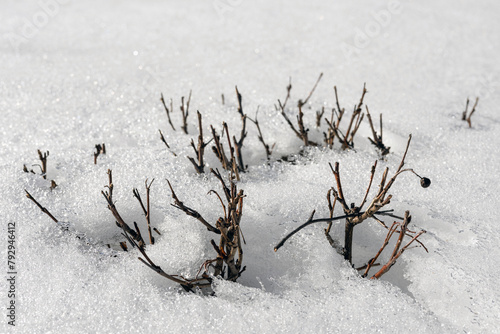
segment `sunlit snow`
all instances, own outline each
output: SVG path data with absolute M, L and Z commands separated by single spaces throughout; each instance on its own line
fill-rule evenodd
M 499 85 L 500 75 L 500 5 L 494 1 L 319 1 L 226 1 L 97 1 L 55 0 L 21 1 L 4 0 L 0 14 L 0 215 L 4 229 L 0 251 L 3 282 L 0 286 L 1 333 L 321 333 L 494 333 L 500 325 L 499 257 L 500 157 Z M 365 118 L 355 138 L 355 150 L 313 148 L 298 156 L 302 144 L 274 106 L 285 98 L 287 84 L 292 77 L 290 115 L 295 115 L 297 100 L 306 98 L 320 72 L 325 74 L 304 111 L 311 138 L 321 141 L 324 134 L 314 126 L 316 110 L 335 108 L 334 85 L 349 117 L 365 83 L 368 90 L 365 101 L 375 118 L 384 113 L 384 142 L 392 149 L 385 161 L 379 160 L 373 188 L 377 187 L 383 168 L 397 169 L 410 134 L 414 136 L 404 165 L 433 180 L 430 188 L 421 188 L 418 178 L 407 172 L 393 185 L 391 207 L 399 215 L 410 209 L 413 229 L 428 231 L 420 239 L 430 252 L 415 247 L 406 251 L 389 273 L 378 280 L 364 279 L 337 254 L 323 235 L 326 224 L 315 224 L 297 233 L 276 253 L 273 248 L 280 239 L 306 220 L 315 208 L 317 217 L 328 216 L 326 193 L 335 183 L 328 163 L 339 162 L 346 197 L 358 203 L 363 198 L 372 165 L 380 156 L 367 138 L 372 133 Z M 217 280 L 212 286 L 215 296 L 188 293 L 139 262 L 139 251 L 121 252 L 103 246 L 124 240 L 100 192 L 108 185 L 107 170 L 112 169 L 116 205 L 124 219 L 137 222 L 145 234 L 146 222 L 132 189 L 144 190 L 144 180 L 156 179 L 151 190 L 152 223 L 162 234 L 146 252 L 166 272 L 193 278 L 204 261 L 217 256 L 209 242 L 214 237 L 202 224 L 173 207 L 168 178 L 180 199 L 214 223 L 223 212 L 217 197 L 206 193 L 221 187 L 213 175 L 199 176 L 186 156 L 194 156 L 189 141 L 198 139 L 196 109 L 202 113 L 206 140 L 210 139 L 210 124 L 220 131 L 224 120 L 233 134 L 239 135 L 241 120 L 237 112 L 235 84 L 243 97 L 243 108 L 250 118 L 257 114 L 266 143 L 275 145 L 269 164 L 253 123 L 247 124 L 248 135 L 242 150 L 249 170 L 237 185 L 246 193 L 242 222 L 245 271 L 236 283 Z M 387 233 L 377 222 L 364 222 L 354 232 L 354 265 L 363 266 L 379 249 Z M 8 325 L 7 223 L 16 223 L 16 327 Z M 467 98 L 480 98 L 470 129 L 461 118 Z M 187 135 L 182 133 L 179 104 L 192 91 Z M 72 232 L 66 233 L 25 196 L 25 188 Z M 173 122 L 178 131 L 171 130 L 159 94 L 174 100 Z M 40 176 L 37 150 L 49 151 L 47 180 Z M 94 166 L 94 146 L 105 142 L 107 151 Z M 208 167 L 221 168 L 209 145 L 205 154 Z M 343 240 L 343 222 L 336 222 L 331 234 Z M 294 163 L 277 161 L 290 153 L 297 155 Z M 160 140 L 159 128 L 172 148 L 170 152 Z M 24 164 L 37 174 L 22 172 Z M 51 192 L 50 179 L 59 185 Z M 74 237 L 81 234 L 91 245 Z

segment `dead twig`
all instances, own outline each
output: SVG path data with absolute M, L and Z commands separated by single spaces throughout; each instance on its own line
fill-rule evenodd
M 185 134 L 188 134 L 188 129 L 187 120 L 189 113 L 189 107 L 191 99 L 192 94 L 192 90 L 190 90 L 189 96 L 185 104 L 184 95 L 181 99 L 181 104 L 180 108 L 182 115 L 183 120 L 183 124 L 181 127 Z
M 343 137 L 342 149 L 353 148 L 354 146 L 354 137 L 363 119 L 364 115 L 362 112 L 362 108 L 364 97 L 367 92 L 366 88 L 366 84 L 365 82 L 363 89 L 361 97 L 359 102 L 354 108 L 349 125 L 345 134 Z
M 104 143 L 102 145 L 100 144 L 96 144 L 95 146 L 96 152 L 94 154 L 94 164 L 97 164 L 97 160 L 98 156 L 102 153 L 102 154 L 106 154 L 106 147 Z
M 298 103 L 299 106 L 303 106 L 303 105 L 307 104 L 307 103 L 313 94 L 323 75 L 321 72 L 318 78 L 310 92 L 306 99 L 302 101 L 303 100 L 299 100 Z
M 36 204 L 40 209 L 40 210 L 51 218 L 54 222 L 58 223 L 58 221 L 49 211 L 49 210 L 42 206 L 27 190 L 25 190 L 26 194 L 26 197 Z
M 205 143 L 203 137 L 202 117 L 200 112 L 197 110 L 198 120 L 199 133 L 198 140 L 198 144 L 196 148 L 195 144 L 193 139 L 191 139 L 191 145 L 196 155 L 198 163 L 194 158 L 188 156 L 188 158 L 193 165 L 198 174 L 204 173 L 204 166 L 205 168 L 204 159 L 204 152 L 205 148 L 210 142 Z
M 258 138 L 264 147 L 266 154 L 267 161 L 268 159 L 269 161 L 273 150 L 275 146 L 275 144 L 274 144 L 270 147 L 264 140 L 263 136 L 258 120 L 257 116 L 258 114 L 258 107 L 256 112 L 255 119 L 256 120 L 250 119 L 252 118 L 247 117 L 250 121 L 254 123 L 257 129 L 258 133 Z
M 168 121 L 173 130 L 176 131 L 176 130 L 173 124 L 170 116 L 170 112 L 174 111 L 173 110 L 173 102 L 171 98 L 170 101 L 170 109 L 168 108 L 166 104 L 162 93 L 161 92 L 161 97 L 160 99 L 163 105 L 167 115 Z
M 112 173 L 110 169 L 108 169 L 109 184 L 107 187 L 109 191 L 100 191 L 106 200 L 108 204 L 108 208 L 112 213 L 116 220 L 117 225 L 128 235 L 131 235 L 133 239 L 137 240 L 139 242 L 144 242 L 140 236 L 137 232 L 130 228 L 130 227 L 124 220 L 120 215 L 112 199 L 112 193 L 114 187 L 112 181 Z
M 146 218 L 148 229 L 150 244 L 154 244 L 155 240 L 153 236 L 152 237 L 151 221 L 150 200 L 150 190 L 151 186 L 154 181 L 154 178 L 148 185 L 148 181 L 146 178 L 145 184 L 146 192 L 146 196 L 147 206 L 144 205 L 138 189 L 134 188 L 133 191 L 134 196 L 139 202 Z M 136 230 L 138 230 L 137 227 Z
M 229 149 L 230 159 L 227 158 L 223 145 L 220 140 L 220 137 L 212 126 L 211 127 L 213 138 L 215 145 L 211 147 L 214 153 L 222 164 L 222 168 L 232 172 L 238 181 L 240 180 L 239 172 L 242 171 L 238 165 L 234 155 L 234 151 L 235 151 L 231 142 L 231 137 L 228 128 L 227 123 L 223 122 L 223 133 L 225 132 Z M 234 142 L 236 143 L 235 137 L 233 137 Z
M 348 215 L 344 215 L 330 218 L 326 218 L 312 219 L 312 217 L 306 221 L 306 222 L 295 229 L 284 237 L 274 248 L 275 252 L 285 244 L 288 239 L 298 232 L 304 228 L 308 226 L 316 223 L 327 222 L 329 223 L 335 221 L 348 218 L 354 217 L 358 214 L 352 214 Z M 387 213 L 393 212 L 393 210 L 388 210 L 384 211 L 381 211 L 377 214 L 381 215 L 385 215 Z
M 278 100 L 282 115 L 291 128 L 298 138 L 302 140 L 305 146 L 318 146 L 317 142 L 310 141 L 308 137 L 308 133 L 309 129 L 305 127 L 304 122 L 304 114 L 302 109 L 304 105 L 306 105 L 314 92 L 317 86 L 323 75 L 323 73 L 321 73 L 318 78 L 306 99 L 304 100 L 300 99 L 297 104 L 299 111 L 297 118 L 297 122 L 298 130 L 292 123 L 285 111 L 285 106 L 290 94 L 291 84 L 287 87 L 287 97 L 283 104 Z
M 44 213 L 52 219 L 63 232 L 67 233 L 72 236 L 79 240 L 83 245 L 88 246 L 98 246 L 95 242 L 85 236 L 85 234 L 77 233 L 70 230 L 70 224 L 67 222 L 62 222 L 57 219 L 52 215 L 48 209 L 44 207 L 25 189 L 26 197 L 29 199 Z M 103 246 L 101 243 L 99 246 Z
M 240 181 L 239 172 L 244 170 L 240 170 L 238 165 L 237 164 L 234 153 L 235 151 L 231 143 L 231 136 L 230 136 L 228 128 L 227 123 L 223 122 L 223 127 L 225 131 L 227 137 L 230 155 L 231 157 L 230 164 L 231 168 L 230 171 L 235 175 L 237 180 Z M 234 141 L 236 141 L 234 137 L 233 136 Z
M 390 147 L 387 147 L 383 142 L 383 129 L 382 114 L 380 114 L 380 135 L 377 134 L 377 132 L 374 127 L 371 116 L 367 105 L 366 107 L 367 117 L 369 122 L 373 137 L 374 138 L 368 138 L 373 145 L 378 149 L 379 149 L 382 156 L 383 156 L 387 155 L 390 151 Z
M 243 113 L 242 102 L 242 97 L 238 90 L 237 86 L 234 87 L 236 92 L 238 103 L 238 112 L 241 116 L 242 126 L 240 137 L 238 140 L 233 136 L 234 145 L 236 149 L 236 155 L 238 163 L 239 171 L 244 172 L 247 168 L 243 162 L 242 150 L 244 139 L 247 137 L 246 126 L 247 115 Z
M 107 170 L 108 178 L 108 185 L 106 186 L 108 189 L 108 196 L 111 201 L 112 201 L 113 189 L 114 187 L 112 177 L 112 170 L 110 169 Z
M 174 199 L 175 204 L 170 204 L 173 206 L 181 210 L 187 214 L 188 215 L 195 218 L 203 224 L 208 230 L 217 234 L 220 234 L 221 232 L 219 229 L 213 226 L 209 223 L 196 211 L 184 205 L 184 203 L 179 200 L 176 194 L 173 189 L 172 185 L 170 183 L 168 179 L 167 181 L 169 186 L 172 194 L 172 198 Z
M 406 234 L 407 227 L 411 220 L 411 216 L 409 215 L 409 211 L 406 210 L 404 220 L 402 224 L 394 223 L 388 233 L 383 245 L 377 254 L 376 257 L 371 260 L 370 263 L 374 263 L 380 254 L 387 245 L 389 240 L 392 236 L 397 226 L 400 226 L 399 237 L 396 243 L 393 251 L 390 258 L 386 264 L 382 266 L 380 270 L 371 277 L 371 279 L 378 279 L 389 270 L 395 264 L 397 259 L 402 255 L 407 248 L 423 234 L 427 231 L 423 230 L 416 234 L 405 246 L 401 247 L 403 243 L 403 239 Z M 363 277 L 366 277 L 371 266 L 370 264 L 366 269 Z
M 47 158 L 49 155 L 49 151 L 47 151 L 43 153 L 39 150 L 36 152 L 38 152 L 39 158 L 41 162 L 41 165 L 42 175 L 45 180 L 47 177 Z
M 476 100 L 472 109 L 468 116 L 467 115 L 469 103 L 469 98 L 467 98 L 465 111 L 463 112 L 462 116 L 462 120 L 467 121 L 470 129 L 471 127 L 471 118 L 476 109 L 479 99 L 479 97 L 476 97 Z
M 320 128 L 321 124 L 322 116 L 324 115 L 325 111 L 325 107 L 323 106 L 321 110 L 322 111 L 317 111 L 316 114 L 316 127 L 319 128 Z
M 161 141 L 165 144 L 169 151 L 175 156 L 177 156 L 177 154 L 176 153 L 172 151 L 163 134 L 161 130 L 159 130 L 160 136 Z

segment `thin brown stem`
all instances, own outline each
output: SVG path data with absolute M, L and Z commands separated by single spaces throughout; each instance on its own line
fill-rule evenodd
M 102 146 L 101 144 L 96 144 L 95 146 L 96 152 L 94 154 L 94 164 L 97 164 L 97 160 L 98 156 L 102 153 L 102 154 L 106 154 L 105 144 L 103 142 Z
M 190 90 L 189 96 L 186 103 L 184 101 L 184 95 L 181 99 L 181 105 L 180 107 L 182 115 L 183 120 L 183 124 L 181 127 L 185 134 L 188 134 L 188 129 L 187 120 L 189 113 L 189 108 L 192 94 L 192 90 Z
M 477 97 L 474 105 L 468 117 L 467 118 L 467 122 L 469 126 L 470 129 L 471 126 L 471 118 L 476 109 L 479 99 L 479 97 Z
M 39 207 L 41 211 L 50 217 L 54 222 L 58 223 L 58 221 L 49 211 L 49 210 L 44 207 L 26 190 L 25 189 L 26 195 L 26 197 L 32 201 Z
M 257 117 L 259 108 L 258 107 L 256 112 L 255 119 L 256 120 L 250 119 L 252 118 L 247 117 L 250 121 L 254 123 L 258 131 L 258 138 L 260 142 L 261 142 L 265 149 L 267 161 L 268 159 L 269 161 L 272 154 L 272 150 L 274 149 L 275 144 L 271 145 L 273 146 L 271 147 L 265 142 Z
M 161 141 L 165 144 L 169 151 L 175 156 L 177 156 L 177 154 L 176 153 L 172 151 L 163 134 L 161 130 L 159 130 L 160 136 Z
M 306 99 L 304 101 L 300 100 L 299 99 L 298 106 L 300 107 L 306 104 L 308 104 L 307 103 L 313 94 L 323 75 L 321 72 L 318 78 L 310 92 Z
M 204 151 L 209 142 L 205 144 L 203 137 L 203 133 L 202 118 L 201 113 L 197 110 L 198 120 L 199 133 L 198 140 L 198 146 L 196 147 L 193 140 L 191 140 L 191 145 L 197 157 L 198 162 L 196 162 L 193 158 L 189 157 L 188 158 L 191 162 L 195 168 L 196 171 L 200 174 L 204 173 L 204 166 L 205 168 L 204 159 Z
M 170 100 L 171 104 L 171 108 L 169 109 L 166 104 L 162 93 L 161 92 L 161 97 L 160 99 L 163 105 L 167 115 L 168 121 L 173 130 L 176 131 L 176 130 L 173 124 L 169 113 L 173 111 L 172 106 L 173 103 L 172 100 Z
M 151 217 L 150 198 L 150 190 L 151 186 L 154 181 L 154 178 L 148 185 L 148 181 L 146 178 L 145 185 L 146 189 L 147 205 L 147 212 L 146 217 L 150 242 L 151 244 L 155 244 L 155 240 L 152 234 L 151 223 Z
M 377 162 L 376 160 L 373 166 L 372 166 L 370 178 L 369 184 L 367 188 L 367 190 L 363 199 L 359 207 L 360 209 L 361 210 L 365 203 L 367 199 L 372 183 L 373 179 L 377 164 Z
M 184 205 L 178 198 L 176 194 L 173 189 L 172 185 L 170 183 L 168 179 L 167 181 L 169 186 L 172 194 L 172 198 L 174 199 L 175 204 L 171 205 L 183 211 L 188 215 L 195 218 L 203 224 L 208 230 L 217 234 L 220 234 L 221 232 L 220 230 L 214 227 L 209 223 L 196 211 Z
M 49 155 L 49 151 L 47 151 L 43 153 L 39 150 L 36 152 L 38 152 L 39 158 L 41 162 L 41 166 L 43 178 L 46 179 L 47 177 L 47 158 Z

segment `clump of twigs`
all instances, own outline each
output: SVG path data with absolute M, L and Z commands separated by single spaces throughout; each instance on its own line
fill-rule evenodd
M 97 164 L 97 160 L 98 156 L 102 153 L 102 154 L 106 154 L 106 147 L 104 143 L 102 145 L 100 144 L 96 144 L 95 146 L 96 152 L 94 154 L 94 164 Z
M 47 179 L 47 159 L 49 155 L 49 151 L 43 152 L 41 150 L 37 150 L 38 156 L 39 156 L 40 164 L 35 164 L 31 166 L 37 166 L 40 168 L 41 172 L 41 176 L 45 179 Z M 28 168 L 25 163 L 23 166 L 23 171 L 26 173 L 38 174 L 31 168 Z M 52 179 L 51 182 L 50 189 L 52 190 L 56 188 L 57 186 L 56 182 Z
M 478 106 L 479 97 L 476 97 L 475 103 L 474 104 L 469 114 L 467 116 L 469 104 L 469 98 L 467 98 L 466 105 L 466 107 L 462 114 L 462 119 L 463 121 L 467 121 L 470 129 L 471 127 L 471 118 L 473 114 L 476 110 L 477 104 Z
M 244 194 L 243 190 L 238 190 L 231 177 L 229 186 L 227 186 L 219 171 L 211 169 L 211 173 L 220 181 L 223 192 L 222 196 L 214 190 L 208 192 L 217 196 L 221 204 L 225 216 L 220 216 L 215 224 L 215 226 L 209 223 L 196 211 L 188 207 L 181 202 L 175 193 L 169 181 L 169 184 L 174 202 L 173 206 L 184 212 L 188 215 L 198 219 L 211 232 L 220 235 L 218 245 L 212 238 L 211 243 L 218 256 L 214 259 L 205 261 L 200 270 L 201 276 L 206 280 L 211 281 L 210 276 L 219 276 L 227 280 L 236 281 L 247 267 L 242 267 L 243 256 L 242 243 L 245 243 L 241 230 L 240 224 L 243 211 L 243 204 Z M 211 267 L 214 272 L 209 272 Z M 225 198 L 225 205 L 223 198 Z
M 336 186 L 330 189 L 327 194 L 329 211 L 329 218 L 314 219 L 315 210 L 306 222 L 294 230 L 281 240 L 275 248 L 275 252 L 292 236 L 305 227 L 318 222 L 328 222 L 328 226 L 325 230 L 325 234 L 327 239 L 334 248 L 352 265 L 353 243 L 353 237 L 354 227 L 362 223 L 368 219 L 372 219 L 391 232 L 388 236 L 387 242 L 394 233 L 400 233 L 399 244 L 402 243 L 404 236 L 412 236 L 411 244 L 414 240 L 425 248 L 425 246 L 417 239 L 424 231 L 416 233 L 407 229 L 409 222 L 409 218 L 405 218 L 399 217 L 393 214 L 393 210 L 381 210 L 389 204 L 392 197 L 388 192 L 396 180 L 398 176 L 405 172 L 411 172 L 420 178 L 422 187 L 427 188 L 430 184 L 430 179 L 420 176 L 411 169 L 403 169 L 406 157 L 411 140 L 410 134 L 405 151 L 399 166 L 394 175 L 388 180 L 388 167 L 384 170 L 378 190 L 376 194 L 369 203 L 366 209 L 362 209 L 367 202 L 377 165 L 377 161 L 372 165 L 369 183 L 364 197 L 359 205 L 350 204 L 344 196 L 340 175 L 339 166 L 339 162 L 335 163 L 335 168 L 330 163 L 330 167 L 335 178 Z M 341 247 L 339 242 L 334 239 L 330 234 L 331 227 L 333 222 L 341 219 L 345 219 L 344 247 Z M 390 229 L 380 218 L 381 216 L 392 217 L 400 220 L 404 220 L 403 223 L 394 223 Z M 345 215 L 334 217 L 333 215 L 334 209 L 337 202 L 341 205 Z M 407 247 L 409 244 L 403 248 L 395 250 L 391 261 L 395 261 Z M 369 261 L 367 266 L 361 267 L 369 269 L 374 265 L 378 254 L 374 259 Z M 392 265 L 387 265 L 386 270 L 375 277 L 378 278 L 390 268 Z
M 332 148 L 336 139 L 339 141 L 343 150 L 354 148 L 354 138 L 362 122 L 364 115 L 362 108 L 367 89 L 365 83 L 361 96 L 360 101 L 354 106 L 350 121 L 347 128 L 344 133 L 339 127 L 345 113 L 345 109 L 340 106 L 337 89 L 336 85 L 334 88 L 336 103 L 336 107 L 332 108 L 330 117 L 324 119 L 328 127 L 323 133 L 323 143 L 325 147 Z M 291 81 L 287 87 L 287 94 L 283 103 L 278 100 L 279 110 L 287 123 L 298 138 L 302 141 L 304 146 L 321 146 L 319 142 L 311 140 L 309 136 L 309 130 L 304 121 L 304 113 L 303 108 L 308 102 L 315 90 L 323 75 L 321 73 L 306 99 L 298 101 L 297 106 L 298 106 L 297 125 L 294 124 L 286 113 L 285 108 L 289 99 L 292 86 Z M 323 117 L 325 113 L 325 107 L 322 107 L 321 110 L 316 112 L 316 128 L 320 128 Z
M 226 280 L 232 281 L 236 281 L 241 275 L 245 271 L 246 267 L 242 267 L 243 255 L 242 244 L 244 241 L 240 226 L 243 207 L 243 190 L 238 190 L 232 179 L 228 188 L 221 175 L 218 171 L 211 170 L 212 173 L 220 180 L 224 195 L 222 196 L 214 190 L 209 191 L 217 196 L 221 203 L 224 215 L 220 217 L 214 225 L 210 223 L 199 213 L 195 210 L 185 205 L 177 196 L 170 182 L 168 182 L 174 201 L 173 206 L 199 221 L 210 231 L 220 236 L 218 245 L 212 238 L 211 244 L 216 253 L 216 257 L 205 261 L 194 278 L 186 278 L 181 276 L 168 274 L 162 270 L 160 266 L 156 265 L 146 253 L 144 245 L 142 247 L 134 241 L 133 245 L 137 247 L 144 257 L 139 259 L 150 268 L 161 275 L 179 284 L 187 291 L 193 291 L 198 288 L 206 288 L 210 287 L 214 277 L 220 277 Z M 223 197 L 225 197 L 226 203 L 225 205 Z
M 182 122 L 181 129 L 185 132 L 183 133 L 188 134 L 188 126 L 187 121 L 189 113 L 189 109 L 192 93 L 191 89 L 187 100 L 186 101 L 184 96 L 181 97 L 181 102 L 180 109 L 182 116 Z M 176 131 L 171 118 L 171 115 L 173 111 L 173 101 L 174 100 L 170 99 L 170 106 L 167 106 L 163 94 L 161 94 L 160 101 L 161 101 L 166 113 L 168 121 L 173 130 Z
M 229 149 L 230 159 L 228 159 L 224 149 L 224 145 L 221 141 L 221 138 L 216 131 L 212 125 L 211 128 L 214 144 L 212 147 L 212 150 L 221 163 L 223 169 L 231 172 L 231 175 L 234 175 L 239 182 L 240 178 L 240 172 L 244 171 L 239 166 L 235 157 L 235 151 L 231 142 L 231 137 L 228 128 L 227 123 L 223 122 L 223 130 L 222 134 L 226 136 Z
M 367 277 L 370 269 L 375 265 L 378 258 L 388 244 L 394 234 L 398 232 L 399 236 L 389 259 L 376 273 L 371 276 L 371 279 L 377 279 L 390 270 L 390 269 L 396 262 L 396 261 L 411 244 L 415 241 L 419 242 L 424 247 L 417 239 L 426 231 L 422 230 L 417 233 L 408 230 L 408 225 L 411 220 L 411 216 L 409 215 L 409 211 L 405 211 L 405 215 L 402 223 L 394 222 L 388 230 L 388 232 L 383 244 L 375 256 L 367 264 L 362 277 Z M 404 237 L 408 235 L 409 232 L 414 234 L 409 236 L 412 238 L 403 246 L 404 242 Z
M 184 204 L 177 196 L 170 182 L 167 179 L 174 201 L 173 206 L 202 223 L 208 230 L 220 236 L 218 245 L 212 238 L 211 244 L 217 254 L 215 258 L 205 261 L 194 278 L 186 278 L 182 276 L 168 274 L 147 255 L 146 248 L 148 243 L 144 239 L 136 222 L 134 222 L 134 228 L 130 227 L 119 213 L 112 199 L 113 190 L 112 175 L 108 169 L 109 182 L 108 191 L 101 191 L 108 204 L 108 209 L 112 212 L 117 224 L 122 230 L 127 241 L 119 243 L 124 251 L 129 251 L 131 246 L 138 249 L 143 257 L 139 257 L 140 261 L 159 274 L 179 284 L 187 291 L 193 292 L 198 288 L 208 288 L 215 277 L 220 277 L 227 280 L 236 281 L 247 267 L 242 267 L 243 256 L 242 243 L 245 243 L 240 227 L 243 205 L 244 194 L 243 190 L 238 190 L 236 185 L 231 179 L 228 187 L 219 171 L 210 170 L 221 183 L 223 192 L 223 196 L 214 190 L 209 191 L 217 196 L 220 201 L 224 214 L 213 224 L 209 223 L 200 213 Z M 154 244 L 155 240 L 152 235 L 152 231 L 159 233 L 157 229 L 151 227 L 150 202 L 150 189 L 154 180 L 150 182 L 146 179 L 145 183 L 146 193 L 146 205 L 142 200 L 140 193 L 137 189 L 133 189 L 134 196 L 139 202 L 147 221 L 149 240 L 149 244 Z
M 303 108 L 308 102 L 315 90 L 323 75 L 323 73 L 321 73 L 306 99 L 304 100 L 300 99 L 297 104 L 299 110 L 297 118 L 297 129 L 293 123 L 290 119 L 285 111 L 286 105 L 290 97 L 291 87 L 292 89 L 291 80 L 287 88 L 287 95 L 283 103 L 279 99 L 278 101 L 279 107 L 282 115 L 292 130 L 300 140 L 302 140 L 305 146 L 318 146 L 318 143 L 310 140 L 308 135 L 309 129 L 305 126 L 304 121 L 304 117 Z
M 372 119 L 367 105 L 366 107 L 367 117 L 369 122 L 373 137 L 374 138 L 368 138 L 373 145 L 378 149 L 379 149 L 381 155 L 384 156 L 390 153 L 390 147 L 387 147 L 383 142 L 383 129 L 382 112 L 380 115 L 380 136 L 377 132 L 374 127 Z
M 332 108 L 331 116 L 330 119 L 324 118 L 328 126 L 327 132 L 323 132 L 325 146 L 329 148 L 333 147 L 336 137 L 341 145 L 342 150 L 350 149 L 354 149 L 354 138 L 364 117 L 364 113 L 362 113 L 362 107 L 365 95 L 368 91 L 366 89 L 366 84 L 364 84 L 360 100 L 354 107 L 348 127 L 344 134 L 340 129 L 340 124 L 345 113 L 345 109 L 340 107 L 337 89 L 336 85 L 334 88 L 336 103 L 336 109 Z
M 246 125 L 247 115 L 243 112 L 242 103 L 242 97 L 236 85 L 235 89 L 238 105 L 237 111 L 241 118 L 242 126 L 240 133 L 240 138 L 238 139 L 234 136 L 230 135 L 228 126 L 226 122 L 223 122 L 222 126 L 223 128 L 220 136 L 211 124 L 212 139 L 214 143 L 212 150 L 220 162 L 223 169 L 229 171 L 235 176 L 237 180 L 240 180 L 240 173 L 247 171 L 248 166 L 244 164 L 243 159 L 242 149 L 244 141 L 247 136 Z M 225 135 L 226 136 L 229 152 L 230 159 L 229 160 L 225 152 L 223 143 L 221 141 L 221 137 Z
M 146 194 L 146 206 L 144 205 L 139 192 L 137 188 L 134 188 L 133 191 L 134 196 L 139 202 L 147 221 L 148 232 L 150 244 L 154 244 L 155 243 L 155 239 L 152 234 L 151 221 L 150 199 L 150 190 L 151 186 L 154 181 L 154 178 L 148 185 L 148 181 L 147 178 L 145 182 Z M 139 231 L 137 228 L 135 230 Z
M 109 183 L 107 187 L 109 189 L 106 191 L 101 191 L 108 204 L 108 208 L 113 215 L 116 221 L 116 225 L 123 230 L 123 234 L 132 245 L 135 242 L 142 247 L 145 245 L 144 239 L 143 239 L 138 227 L 134 221 L 135 230 L 130 227 L 121 216 L 118 211 L 114 203 L 112 198 L 113 194 L 114 185 L 112 181 L 112 171 L 108 169 L 108 173 Z M 147 179 L 146 181 L 146 188 L 147 186 Z M 127 248 L 122 246 L 125 250 Z M 135 190 L 134 193 L 135 196 Z

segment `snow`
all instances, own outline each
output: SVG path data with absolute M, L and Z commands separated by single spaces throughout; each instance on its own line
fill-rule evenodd
M 432 1 L 408 2 L 358 0 L 348 2 L 300 1 L 143 1 L 139 2 L 47 0 L 31 1 L 6 1 L 0 14 L 0 116 L 0 211 L 6 234 L 8 222 L 16 222 L 17 314 L 15 329 L 3 318 L 1 332 L 37 333 L 219 332 L 230 330 L 237 333 L 347 333 L 351 332 L 494 333 L 500 324 L 499 257 L 496 209 L 499 205 L 500 143 L 498 114 L 500 66 L 496 60 L 500 49 L 499 3 L 491 1 Z M 365 100 L 373 116 L 384 115 L 384 138 L 392 153 L 379 163 L 375 186 L 386 166 L 393 172 L 400 162 L 410 132 L 413 138 L 405 164 L 433 181 L 428 189 L 421 188 L 417 176 L 403 173 L 391 190 L 391 207 L 399 214 L 411 210 L 413 228 L 428 231 L 421 238 L 430 252 L 417 248 L 406 251 L 389 273 L 377 281 L 363 279 L 327 244 L 320 223 L 300 231 L 276 253 L 272 250 L 278 241 L 307 219 L 314 208 L 318 217 L 327 217 L 326 191 L 335 184 L 328 163 L 339 162 L 345 196 L 356 203 L 362 199 L 377 152 L 368 142 L 369 126 L 365 119 L 355 139 L 356 151 L 312 149 L 292 163 L 276 162 L 281 156 L 300 152 L 301 144 L 273 106 L 285 98 L 287 81 L 292 77 L 291 105 L 305 98 L 320 72 L 325 73 L 305 112 L 312 138 L 323 138 L 314 125 L 314 111 L 335 105 L 333 86 L 337 86 L 341 103 L 350 113 L 366 81 L 368 92 Z M 147 224 L 131 191 L 135 188 L 145 195 L 144 180 L 156 178 L 151 190 L 153 225 L 163 233 L 147 251 L 149 256 L 168 273 L 193 277 L 203 262 L 215 256 L 209 240 L 213 237 L 200 223 L 172 207 L 168 178 L 180 199 L 214 223 L 221 214 L 220 203 L 207 191 L 220 188 L 214 176 L 198 176 L 185 155 L 193 155 L 189 142 L 197 137 L 196 109 L 202 113 L 206 138 L 211 124 L 219 131 L 224 120 L 233 134 L 239 133 L 241 121 L 236 111 L 235 84 L 243 96 L 243 110 L 252 118 L 259 105 L 258 117 L 266 142 L 276 145 L 270 165 L 265 162 L 265 154 L 252 123 L 242 152 L 249 169 L 238 185 L 245 193 L 242 227 L 246 242 L 244 264 L 247 268 L 237 283 L 215 281 L 215 297 L 186 293 L 138 261 L 139 252 L 117 252 L 101 245 L 123 240 L 101 193 L 107 184 L 107 169 L 113 169 L 114 197 L 119 212 L 128 222 L 137 221 L 143 232 Z M 375 222 L 365 222 L 354 231 L 354 264 L 361 265 L 376 253 L 387 233 Z M 188 135 L 172 131 L 158 97 L 174 98 L 173 124 L 180 128 L 179 100 L 193 91 Z M 47 179 L 22 172 L 23 163 L 37 171 L 37 149 L 49 151 Z M 72 234 L 65 233 L 25 197 L 24 188 L 61 221 L 69 224 Z M 470 128 L 460 119 L 467 97 L 472 100 L 481 97 Z M 93 165 L 93 148 L 104 142 L 108 152 Z M 210 167 L 221 167 L 209 147 L 205 156 Z M 1 284 L 2 310 L 8 306 L 7 285 Z M 159 128 L 178 157 L 174 157 L 159 139 Z M 339 221 L 332 229 L 334 236 L 342 240 L 343 226 Z M 1 259 L 7 260 L 7 238 L 2 236 Z M 84 235 L 93 245 L 80 242 L 73 234 Z M 52 178 L 59 184 L 55 191 L 49 189 Z M 225 94 L 226 106 L 221 106 L 221 93 Z

